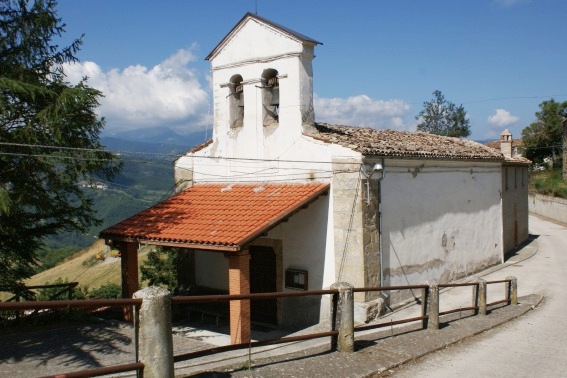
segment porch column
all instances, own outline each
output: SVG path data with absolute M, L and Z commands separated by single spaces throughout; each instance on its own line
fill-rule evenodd
M 249 263 L 250 257 L 248 249 L 235 253 L 227 253 L 227 257 L 229 262 L 228 282 L 230 295 L 249 294 L 250 290 Z M 230 324 L 231 344 L 245 343 L 250 341 L 250 300 L 232 300 L 230 303 Z
M 134 242 L 126 242 L 115 245 L 120 250 L 121 258 L 122 298 L 132 298 L 133 294 L 138 290 L 138 243 Z M 130 306 L 123 306 L 123 312 L 124 320 L 131 322 L 133 321 L 133 308 Z

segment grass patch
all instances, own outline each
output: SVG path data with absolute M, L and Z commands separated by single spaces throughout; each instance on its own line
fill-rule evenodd
M 529 189 L 530 193 L 535 193 L 557 197 L 563 198 L 567 198 L 567 182 L 563 181 L 561 169 L 553 169 L 555 170 L 536 171 L 530 172 Z

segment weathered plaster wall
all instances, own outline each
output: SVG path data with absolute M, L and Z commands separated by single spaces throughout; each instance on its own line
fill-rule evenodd
M 290 217 L 288 222 L 284 222 L 269 232 L 266 238 L 281 240 L 283 248 L 283 261 L 280 272 L 283 276 L 286 269 L 298 269 L 308 271 L 308 290 L 320 290 L 324 287 L 325 267 L 329 265 L 328 259 L 332 259 L 332 254 L 327 254 L 327 221 L 329 214 L 329 195 L 319 198 L 307 208 L 302 210 L 294 216 Z M 288 326 L 314 324 L 327 314 L 321 312 L 321 296 L 311 296 L 309 297 L 285 298 L 280 302 L 281 324 Z M 286 289 L 282 279 L 280 291 L 295 291 L 292 289 Z
M 530 212 L 538 216 L 552 220 L 560 223 L 567 224 L 567 199 L 553 197 L 537 194 L 530 194 L 528 200 Z
M 528 226 L 528 171 L 527 166 L 504 166 L 502 174 L 502 201 L 503 223 L 503 249 L 505 253 L 512 250 L 528 238 L 529 233 Z
M 418 284 L 431 280 L 447 282 L 460 278 L 500 262 L 502 258 L 501 172 L 499 163 L 457 163 L 451 162 L 386 160 L 384 177 L 382 181 L 383 239 L 384 286 Z
M 199 250 L 195 250 L 195 282 L 197 286 L 200 286 L 214 289 L 228 291 L 228 260 L 222 252 L 216 252 Z
M 334 210 L 333 219 L 335 254 L 335 274 L 337 282 L 347 282 L 357 287 L 379 286 L 380 282 L 379 257 L 379 238 L 377 214 L 378 210 L 377 189 L 378 180 L 368 180 L 361 172 L 361 159 L 341 159 L 335 158 L 333 165 L 334 175 L 332 185 L 333 204 Z M 355 301 L 364 302 L 377 297 L 377 291 L 367 293 L 354 293 Z

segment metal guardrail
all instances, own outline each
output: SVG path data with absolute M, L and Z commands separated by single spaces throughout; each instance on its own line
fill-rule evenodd
M 58 309 L 133 306 L 135 315 L 135 353 L 136 362 L 128 364 L 117 365 L 68 373 L 58 374 L 45 377 L 86 377 L 103 375 L 135 370 L 139 373 L 143 372 L 144 364 L 138 361 L 138 308 L 142 303 L 142 299 L 117 299 L 107 300 L 93 299 L 86 300 L 39 301 L 31 302 L 0 302 L 0 311 L 15 311 L 45 309 Z M 171 298 L 171 304 L 180 304 L 201 303 L 238 300 L 257 300 L 288 297 L 297 297 L 321 295 L 333 295 L 333 301 L 335 301 L 340 290 L 332 289 L 327 290 L 292 292 L 262 293 L 237 295 L 181 296 Z M 173 357 L 174 363 L 213 354 L 241 349 L 300 341 L 326 337 L 336 337 L 341 333 L 333 328 L 329 331 L 289 337 L 221 346 L 178 355 Z M 352 292 L 388 291 L 397 290 L 410 290 L 417 289 L 422 290 L 421 305 L 421 316 L 374 324 L 355 327 L 354 332 L 420 321 L 425 329 L 430 318 L 428 311 L 428 306 L 431 287 L 427 285 L 409 285 L 407 286 L 394 286 L 353 288 Z M 506 299 L 485 304 L 487 306 L 505 303 L 511 303 L 511 292 L 512 282 L 510 279 L 489 281 L 485 284 L 491 284 L 506 283 Z M 466 310 L 479 310 L 478 295 L 473 295 L 473 306 L 439 312 L 436 317 Z M 471 286 L 475 290 L 479 291 L 479 283 L 464 283 L 460 284 L 438 284 L 436 290 L 442 288 Z
M 142 303 L 142 299 L 111 299 L 107 300 L 93 299 L 91 300 L 72 300 L 50 301 L 9 302 L 0 302 L 0 312 L 5 311 L 18 311 L 31 310 L 54 309 L 86 308 L 109 307 L 140 306 Z M 45 376 L 41 378 L 73 378 L 92 377 L 130 371 L 136 371 L 139 375 L 143 371 L 144 365 L 142 362 L 138 362 L 137 353 L 138 346 L 136 342 L 136 362 L 132 363 L 115 365 L 98 368 L 58 374 Z
M 422 305 L 421 316 L 417 317 L 402 319 L 399 320 L 368 325 L 354 327 L 354 332 L 387 327 L 389 327 L 396 325 L 414 322 L 417 321 L 422 321 L 423 328 L 426 328 L 428 317 L 426 313 L 426 308 L 428 299 L 428 293 L 429 285 L 409 285 L 407 286 L 387 286 L 377 287 L 355 288 L 354 287 L 353 292 L 389 291 L 396 290 L 412 290 L 416 289 L 422 290 L 421 307 Z
M 55 284 L 43 285 L 39 285 L 25 286 L 15 289 L 22 289 L 15 292 L 14 288 L 0 287 L 0 291 L 16 294 L 4 302 L 9 302 L 14 301 L 19 302 L 21 297 L 26 298 L 24 294 L 25 290 L 41 289 L 56 288 L 60 287 L 64 289 L 58 291 L 49 298 L 51 300 L 55 298 L 66 291 L 68 292 L 68 299 L 71 300 L 74 288 L 80 284 L 77 282 L 72 282 L 68 283 Z
M 471 286 L 473 291 L 472 296 L 472 306 L 462 307 L 457 308 L 439 312 L 439 316 L 441 316 L 456 313 L 460 314 L 464 311 L 473 311 L 477 312 L 479 308 L 478 303 L 478 299 L 475 294 L 475 290 L 478 290 L 479 283 L 473 282 L 475 283 L 458 283 L 438 284 L 439 289 L 440 288 L 468 287 L 466 286 Z
M 105 367 L 85 370 L 73 372 L 50 375 L 39 377 L 42 378 L 83 378 L 99 376 L 105 375 L 125 372 L 134 370 L 139 372 L 143 371 L 144 364 L 140 362 L 135 362 L 135 363 L 116 365 Z
M 201 303 L 237 300 L 257 300 L 288 297 L 298 297 L 333 294 L 338 294 L 338 290 L 320 290 L 316 291 L 287 292 L 267 293 L 261 293 L 237 295 L 218 295 L 196 296 L 187 296 L 171 297 L 171 304 L 180 304 Z M 338 335 L 338 331 L 333 331 L 316 333 L 305 335 L 251 342 L 242 343 L 216 347 L 174 356 L 174 362 L 179 362 L 212 354 L 236 350 L 262 346 L 273 345 L 291 342 L 302 341 L 313 339 Z
M 500 300 L 487 303 L 487 306 L 494 306 L 500 304 L 510 304 L 511 302 L 510 293 L 508 288 L 506 291 L 505 297 L 507 298 Z M 503 283 L 507 285 L 511 285 L 511 280 L 509 279 L 506 279 L 502 280 L 498 280 L 488 281 L 486 282 L 487 286 L 491 284 L 496 284 Z

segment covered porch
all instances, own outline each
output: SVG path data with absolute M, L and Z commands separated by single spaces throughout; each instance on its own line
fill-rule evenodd
M 307 207 L 321 196 L 328 194 L 329 183 L 275 184 L 236 184 L 197 184 L 101 232 L 99 236 L 121 251 L 122 265 L 122 297 L 129 298 L 139 289 L 138 274 L 138 249 L 140 244 L 147 244 L 186 249 L 202 253 L 214 253 L 216 261 L 222 255 L 227 261 L 226 277 L 228 284 L 228 293 L 232 295 L 249 294 L 251 289 L 250 254 L 251 245 L 273 228 L 286 221 L 297 212 Z M 251 302 L 247 300 L 230 301 L 229 316 L 231 340 L 232 344 L 250 341 Z M 132 313 L 129 311 L 124 313 L 127 320 L 132 320 Z

